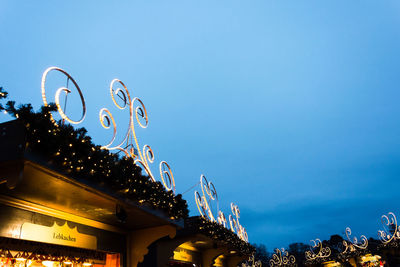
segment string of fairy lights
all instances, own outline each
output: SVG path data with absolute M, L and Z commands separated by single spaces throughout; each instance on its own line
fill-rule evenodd
M 34 262 L 40 262 L 42 265 L 52 267 L 56 261 L 64 266 L 72 266 L 78 264 L 81 266 L 91 266 L 94 264 L 93 257 L 86 257 L 62 256 L 58 254 L 53 254 L 45 252 L 36 252 L 18 251 L 13 253 L 9 249 L 3 248 L 0 251 L 0 257 L 2 266 L 19 266 L 23 267 L 30 266 Z M 105 261 L 105 257 L 101 258 L 96 259 Z
M 41 158 L 41 162 L 46 164 L 77 179 L 89 180 L 112 189 L 141 204 L 148 205 L 156 209 L 164 211 L 171 219 L 179 219 L 188 217 L 188 207 L 181 194 L 176 194 L 171 190 L 167 190 L 160 181 L 153 181 L 147 176 L 142 174 L 142 169 L 135 163 L 133 157 L 122 157 L 110 151 L 92 143 L 91 139 L 84 128 L 76 129 L 70 124 L 55 120 L 51 113 L 59 109 L 56 105 L 48 104 L 42 107 L 39 112 L 34 112 L 31 105 L 27 104 L 16 107 L 14 101 L 8 101 L 5 107 L 0 106 L 0 108 L 16 118 L 25 127 L 26 143 L 22 146 L 27 152 L 32 153 Z M 8 95 L 3 90 L 0 98 L 4 98 Z
M 194 192 L 196 204 L 199 212 L 202 217 L 212 222 L 216 222 L 220 225 L 224 227 L 228 226 L 226 218 L 224 214 L 219 208 L 218 194 L 214 185 L 211 181 L 209 182 L 206 177 L 202 174 L 200 177 L 200 182 L 201 194 L 197 191 Z M 229 228 L 232 232 L 236 233 L 241 240 L 248 242 L 248 236 L 246 231 L 244 227 L 240 224 L 239 220 L 240 216 L 240 211 L 237 205 L 231 202 L 231 210 L 232 214 L 229 215 Z M 214 209 L 216 208 L 217 218 L 214 214 L 212 202 L 215 202 Z
M 155 161 L 154 153 L 150 146 L 146 144 L 141 150 L 135 129 L 135 118 L 138 125 L 142 128 L 147 128 L 149 122 L 147 112 L 143 102 L 137 97 L 132 99 L 126 86 L 120 79 L 115 79 L 111 81 L 109 88 L 111 97 L 114 104 L 118 109 L 123 110 L 128 108 L 130 114 L 128 131 L 119 143 L 114 144 L 117 132 L 117 126 L 114 118 L 111 112 L 106 108 L 102 108 L 99 113 L 100 124 L 106 129 L 113 128 L 113 135 L 111 140 L 107 145 L 101 146 L 101 149 L 109 150 L 111 151 L 116 150 L 124 153 L 125 156 L 133 159 L 135 164 L 141 166 L 154 183 L 156 180 L 149 165 Z M 67 78 L 67 83 L 71 81 L 78 92 L 80 97 L 82 108 L 82 114 L 79 120 L 74 120 L 67 116 L 60 104 L 60 94 L 64 92 L 66 98 L 72 91 L 68 88 L 62 86 L 56 90 L 55 99 L 57 110 L 63 121 L 67 121 L 72 124 L 79 124 L 84 121 L 86 114 L 86 103 L 82 91 L 73 77 L 64 70 L 57 67 L 51 67 L 46 69 L 42 76 L 41 89 L 43 102 L 45 107 L 49 105 L 46 94 L 46 81 L 51 72 L 58 72 L 64 74 Z M 163 184 L 167 190 L 172 190 L 175 194 L 175 183 L 173 174 L 171 168 L 167 162 L 161 161 L 159 165 L 160 176 Z M 118 103 L 115 96 L 118 96 L 122 103 Z M 52 114 L 50 114 L 52 122 L 56 123 Z

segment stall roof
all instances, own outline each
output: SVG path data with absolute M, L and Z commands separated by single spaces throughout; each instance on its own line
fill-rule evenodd
M 162 211 L 154 209 L 144 203 L 140 204 L 113 191 L 101 184 L 96 184 L 83 179 L 76 179 L 60 172 L 35 155 L 24 150 L 23 133 L 17 124 L 7 123 L 0 126 L 1 133 L 7 131 L 7 138 L 0 139 L 0 182 L 0 202 L 11 204 L 20 208 L 34 209 L 38 212 L 57 215 L 68 218 L 80 218 L 88 223 L 95 224 L 100 228 L 108 227 L 108 230 L 119 231 L 135 230 L 164 225 L 173 225 L 177 227 L 183 227 L 183 220 L 172 220 Z M 120 212 L 127 215 L 124 223 L 116 214 Z

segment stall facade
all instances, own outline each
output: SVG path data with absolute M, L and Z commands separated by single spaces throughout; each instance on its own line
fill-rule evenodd
M 1 262 L 6 266 L 88 266 L 92 265 L 111 266 L 136 266 L 147 252 L 147 248 L 153 241 L 165 236 L 174 237 L 177 229 L 183 227 L 183 220 L 172 220 L 169 215 L 148 205 L 131 200 L 121 193 L 116 192 L 100 182 L 72 176 L 60 170 L 50 161 L 26 149 L 27 133 L 19 120 L 0 124 L 1 134 L 0 147 L 2 152 L 0 158 L 0 238 Z
M 101 146 L 93 144 L 85 129 L 71 126 L 83 121 L 86 114 L 85 98 L 76 81 L 66 71 L 52 66 L 44 72 L 42 79 L 42 96 L 44 105 L 39 112 L 34 112 L 29 104 L 16 108 L 13 101 L 4 106 L 0 103 L 0 111 L 6 111 L 17 119 L 0 125 L 0 266 L 48 267 L 101 266 L 113 267 L 126 266 L 133 267 L 140 266 L 159 267 L 183 265 L 200 266 L 235 266 L 241 259 L 249 256 L 254 250 L 247 240 L 247 234 L 239 222 L 239 211 L 236 205 L 232 205 L 233 217 L 229 217 L 230 229 L 226 227 L 227 221 L 222 212 L 218 211 L 218 220 L 207 207 L 210 196 L 214 200 L 214 188 L 211 183 L 202 184 L 202 190 L 206 189 L 207 195 L 194 194 L 202 219 L 188 219 L 187 203 L 180 194 L 175 194 L 175 181 L 170 167 L 166 161 L 158 162 L 160 177 L 156 179 L 150 165 L 154 162 L 154 153 L 149 145 L 139 146 L 134 124 L 146 129 L 148 122 L 147 112 L 142 101 L 137 98 L 131 98 L 128 89 L 122 81 L 115 79 L 110 83 L 110 92 L 114 105 L 121 110 L 129 110 L 129 127 L 121 142 L 116 142 L 116 124 L 110 111 L 106 107 L 100 110 L 100 125 L 106 129 L 113 129 L 113 136 L 108 144 Z M 66 105 L 68 96 L 72 91 L 73 86 L 80 98 L 82 111 L 80 119 L 73 119 L 67 116 L 60 104 L 60 95 L 64 95 Z M 55 92 L 55 104 L 49 104 L 46 93 L 48 79 L 50 74 L 65 75 L 66 83 Z M 6 98 L 8 94 L 0 88 L 0 99 Z M 62 117 L 59 121 L 54 118 L 55 111 Z M 202 214 L 206 209 L 208 216 Z

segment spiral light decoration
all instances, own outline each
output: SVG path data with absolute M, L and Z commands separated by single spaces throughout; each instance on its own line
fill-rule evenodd
M 289 267 L 293 267 L 297 266 L 296 260 L 294 256 L 293 255 L 289 255 L 288 251 L 286 251 L 283 247 L 281 250 L 277 249 L 275 249 L 275 252 L 272 256 L 271 260 L 269 261 L 270 267 L 278 267 L 282 266 Z
M 305 252 L 305 256 L 307 261 L 312 261 L 318 259 L 326 258 L 330 256 L 331 254 L 331 249 L 328 247 L 323 247 L 322 243 L 320 239 L 314 239 L 316 240 L 311 240 L 310 250 Z
M 141 167 L 147 174 L 154 183 L 156 180 L 150 168 L 150 164 L 154 163 L 155 157 L 154 153 L 150 146 L 145 144 L 141 150 L 135 129 L 135 118 L 138 125 L 142 128 L 147 128 L 149 121 L 147 111 L 142 101 L 136 97 L 132 99 L 126 86 L 120 79 L 113 79 L 110 84 L 110 92 L 113 103 L 119 110 L 129 109 L 129 113 L 130 117 L 127 131 L 120 142 L 115 143 L 117 132 L 117 125 L 111 112 L 106 108 L 101 109 L 99 113 L 99 120 L 104 129 L 110 129 L 112 126 L 113 132 L 111 140 L 105 145 L 101 147 L 102 149 L 113 150 L 117 150 L 123 152 L 126 156 L 134 159 L 134 163 Z M 164 186 L 167 190 L 175 192 L 175 183 L 173 174 L 170 166 L 166 161 L 161 161 L 159 165 L 160 178 Z M 117 102 L 116 97 L 117 97 L 121 100 L 121 104 Z
M 237 234 L 241 239 L 247 242 L 248 242 L 248 236 L 246 231 L 244 227 L 239 223 L 240 213 L 239 207 L 233 203 L 231 203 L 231 207 L 232 215 L 229 215 L 229 219 L 231 230 Z
M 63 74 L 67 77 L 67 87 L 61 87 L 57 89 L 55 96 L 55 101 L 57 109 L 63 121 L 67 121 L 72 124 L 77 124 L 82 123 L 86 115 L 86 107 L 85 100 L 83 96 L 82 92 L 75 80 L 64 70 L 60 68 L 56 67 L 50 67 L 43 72 L 41 83 L 41 87 L 42 99 L 45 107 L 49 105 L 46 95 L 46 83 L 49 73 L 54 72 L 59 72 Z M 70 118 L 65 114 L 65 110 L 62 109 L 60 103 L 60 94 L 65 93 L 66 98 L 72 91 L 68 87 L 68 82 L 71 81 L 77 90 L 79 94 L 82 106 L 82 114 L 79 120 L 74 120 Z M 56 124 L 56 120 L 54 118 L 52 114 L 50 114 L 52 122 Z
M 142 128 L 147 128 L 148 124 L 148 116 L 147 111 L 142 101 L 138 98 L 132 99 L 126 86 L 120 79 L 113 79 L 110 84 L 110 92 L 113 103 L 119 110 L 129 109 L 130 116 L 128 129 L 124 137 L 119 143 L 114 144 L 117 136 L 117 125 L 111 112 L 106 108 L 102 108 L 99 113 L 99 119 L 103 128 L 108 129 L 112 128 L 113 132 L 111 140 L 105 145 L 101 147 L 102 149 L 113 150 L 117 150 L 124 153 L 126 157 L 130 157 L 134 159 L 135 164 L 140 165 L 149 176 L 154 183 L 156 180 L 150 169 L 150 164 L 153 163 L 155 158 L 154 153 L 149 145 L 144 145 L 141 150 L 135 130 L 135 118 L 138 125 Z M 64 74 L 67 78 L 67 86 L 58 88 L 55 94 L 55 101 L 57 109 L 63 121 L 67 121 L 72 124 L 78 124 L 84 121 L 86 114 L 86 104 L 81 90 L 76 81 L 63 69 L 56 67 L 50 67 L 43 72 L 41 84 L 42 99 L 45 107 L 49 105 L 46 95 L 46 83 L 48 76 L 51 72 L 58 72 Z M 65 94 L 66 97 L 73 92 L 67 87 L 70 80 L 78 92 L 80 97 L 82 108 L 82 114 L 79 120 L 74 120 L 67 116 L 65 110 L 61 109 L 60 100 L 61 94 Z M 166 189 L 175 193 L 175 183 L 173 174 L 171 168 L 167 162 L 161 161 L 159 165 L 160 177 L 163 184 Z M 56 124 L 56 121 L 51 113 L 51 121 Z M 117 102 L 116 97 L 120 99 L 122 104 Z
M 225 227 L 227 227 L 227 220 L 223 212 L 219 210 L 218 194 L 213 183 L 208 181 L 206 177 L 202 174 L 200 177 L 201 194 L 197 191 L 194 192 L 195 197 L 195 201 L 200 214 L 202 217 L 212 222 L 216 222 Z M 231 203 L 231 207 L 232 213 L 229 217 L 229 224 L 231 231 L 235 233 L 244 241 L 248 242 L 248 236 L 246 231 L 244 227 L 239 223 L 240 213 L 238 206 Z M 214 200 L 216 204 L 217 212 L 213 212 L 212 204 Z M 217 217 L 213 216 L 218 213 Z
M 357 248 L 360 249 L 367 249 L 368 245 L 368 240 L 365 235 L 361 235 L 360 240 L 360 241 L 355 237 L 352 238 L 351 235 L 352 233 L 350 228 L 348 226 L 345 230 L 346 238 L 347 236 L 347 241 L 345 240 L 343 240 L 344 250 L 342 253 L 342 254 L 354 252 Z
M 395 215 L 393 212 L 389 212 L 388 215 L 382 215 L 381 219 L 382 221 L 383 226 L 383 230 L 378 230 L 378 235 L 382 243 L 386 245 L 387 244 L 391 242 L 391 241 L 400 240 L 400 235 L 399 228 L 400 228 L 397 224 L 397 220 Z
M 241 267 L 262 267 L 262 262 L 259 260 L 255 261 L 254 253 L 253 255 L 249 257 L 249 258 L 246 262 L 242 263 Z
M 218 211 L 218 216 L 217 220 L 219 224 L 223 225 L 225 228 L 227 225 L 227 220 L 223 212 L 222 211 Z
M 214 215 L 214 213 L 211 206 L 210 207 L 211 201 L 215 201 L 217 204 L 217 209 L 219 209 L 218 198 L 217 192 L 212 182 L 208 182 L 207 178 L 202 174 L 200 177 L 200 184 L 202 195 L 197 191 L 195 191 L 195 198 L 197 206 L 201 216 L 213 222 L 216 221 Z M 219 210 L 218 212 L 219 216 L 221 216 Z M 220 222 L 221 220 L 217 221 Z

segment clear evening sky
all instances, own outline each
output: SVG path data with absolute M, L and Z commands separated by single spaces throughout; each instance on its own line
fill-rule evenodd
M 83 125 L 97 144 L 106 144 L 112 134 L 99 126 L 98 112 L 103 106 L 122 115 L 117 122 L 122 133 L 127 125 L 126 114 L 114 108 L 107 88 L 112 79 L 118 78 L 125 82 L 132 95 L 143 99 L 149 114 L 149 128 L 139 132 L 140 145 L 149 144 L 155 150 L 157 160 L 167 160 L 173 168 L 178 192 L 183 193 L 197 183 L 202 172 L 214 182 L 220 198 L 220 206 L 228 215 L 230 202 L 238 204 L 241 211 L 241 222 L 247 229 L 251 243 L 265 243 L 269 250 L 296 242 L 306 242 L 315 238 L 325 239 L 334 234 L 343 234 L 345 227 L 350 226 L 355 234 L 377 237 L 377 230 L 382 228 L 380 216 L 390 211 L 400 214 L 400 2 L 385 0 L 217 0 L 75 1 L 0 1 L 0 83 L 18 103 L 32 103 L 36 110 L 42 105 L 40 90 L 41 75 L 47 67 L 58 66 L 69 72 L 82 89 L 87 102 L 88 114 Z M 183 195 L 190 203 L 191 215 L 198 215 L 191 190 Z M 68 111 L 80 112 L 79 101 L 74 101 L 71 94 L 68 104 Z M 48 98 L 53 99 L 55 89 L 49 88 Z M 1 114 L 1 122 L 9 117 Z

